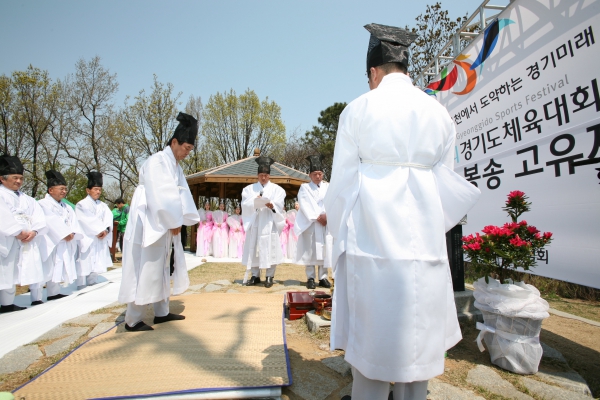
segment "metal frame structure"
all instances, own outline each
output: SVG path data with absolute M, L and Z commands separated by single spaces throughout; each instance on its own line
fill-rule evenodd
M 461 27 L 456 32 L 451 39 L 446 43 L 434 58 L 412 82 L 420 88 L 425 88 L 424 76 L 437 76 L 443 67 L 449 64 L 457 57 L 468 44 L 462 48 L 460 39 L 468 37 L 473 39 L 485 30 L 490 21 L 493 21 L 507 6 L 492 5 L 488 4 L 491 0 L 484 0 Z M 486 16 L 486 10 L 494 10 L 498 12 L 490 16 Z M 480 29 L 479 33 L 468 32 L 472 29 L 478 25 Z M 450 47 L 452 50 L 452 56 L 443 56 Z M 479 22 L 472 22 L 478 18 Z M 511 3 L 516 0 L 510 0 Z

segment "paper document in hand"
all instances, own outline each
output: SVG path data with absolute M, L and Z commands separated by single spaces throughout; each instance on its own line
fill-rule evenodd
M 265 197 L 257 197 L 254 201 L 254 208 L 256 209 L 264 207 L 269 203 L 271 202 L 269 198 Z

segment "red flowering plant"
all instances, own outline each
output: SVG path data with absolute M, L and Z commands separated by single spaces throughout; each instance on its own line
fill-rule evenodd
M 522 272 L 518 268 L 527 271 L 536 266 L 535 254 L 552 241 L 552 232 L 540 232 L 535 226 L 529 225 L 526 220 L 517 221 L 520 216 L 531 209 L 531 203 L 527 201 L 527 197 L 524 192 L 518 191 L 509 192 L 504 209 L 513 221 L 500 226 L 491 225 L 484 227 L 482 236 L 478 233 L 463 237 L 463 249 L 469 260 L 473 269 L 479 276 L 483 275 L 489 284 L 488 276 L 492 276 L 502 282 L 510 278 L 514 281 L 520 281 Z

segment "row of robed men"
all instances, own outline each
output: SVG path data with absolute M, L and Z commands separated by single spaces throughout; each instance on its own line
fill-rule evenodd
M 16 286 L 29 286 L 32 307 L 43 303 L 43 288 L 46 287 L 46 300 L 51 301 L 65 297 L 60 288 L 65 287 L 76 281 L 78 290 L 97 283 L 98 275 L 106 271 L 112 264 L 109 247 L 112 242 L 113 216 L 107 205 L 99 200 L 103 185 L 102 173 L 89 171 L 85 198 L 78 202 L 74 208 L 65 200 L 67 193 L 66 180 L 59 171 L 51 170 L 45 172 L 48 189 L 44 198 L 37 201 L 20 190 L 24 182 L 24 168 L 19 157 L 4 155 L 0 157 L 0 259 L 0 313 L 14 312 L 26 308 L 14 304 Z

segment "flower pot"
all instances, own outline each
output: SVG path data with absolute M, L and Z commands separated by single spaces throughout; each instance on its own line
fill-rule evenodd
M 533 374 L 537 372 L 542 355 L 542 350 L 539 340 L 539 336 L 543 319 L 548 317 L 548 303 L 540 297 L 539 292 L 535 287 L 520 282 L 503 284 L 496 280 L 489 278 L 489 284 L 482 278 L 474 283 L 475 307 L 482 311 L 484 323 L 477 323 L 477 328 L 481 331 L 477 339 L 480 350 L 484 351 L 482 339 L 490 353 L 492 363 L 504 369 L 521 374 Z

